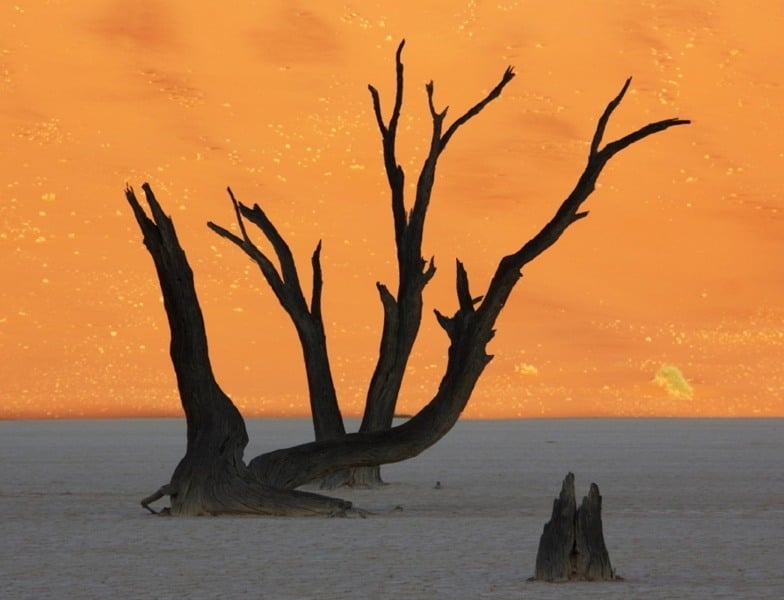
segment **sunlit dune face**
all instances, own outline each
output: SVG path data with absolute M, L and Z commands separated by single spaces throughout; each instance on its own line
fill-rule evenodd
M 528 268 L 501 317 L 489 350 L 494 356 L 465 413 L 468 417 L 597 416 L 784 416 L 784 265 L 782 91 L 784 10 L 774 2 L 752 11 L 736 2 L 599 2 L 570 4 L 568 16 L 558 3 L 420 1 L 368 6 L 329 2 L 263 3 L 239 1 L 223 12 L 204 2 L 179 10 L 164 2 L 18 2 L 0 7 L 0 88 L 2 128 L 0 194 L 0 418 L 180 415 L 181 411 L 168 354 L 168 329 L 152 264 L 123 196 L 123 187 L 148 181 L 173 217 L 195 272 L 218 379 L 246 416 L 307 415 L 304 373 L 296 333 L 252 263 L 205 227 L 207 220 L 234 227 L 226 185 L 245 203 L 261 203 L 286 237 L 308 282 L 310 253 L 322 239 L 329 346 L 342 409 L 349 417 L 359 415 L 377 351 L 382 312 L 374 282 L 396 283 L 391 217 L 377 129 L 366 85 L 378 86 L 385 115 L 392 109 L 395 45 L 405 36 L 405 98 L 397 155 L 412 187 L 431 135 L 424 84 L 433 79 L 437 104 L 455 118 L 485 94 L 511 63 L 519 74 L 499 99 L 455 136 L 441 160 L 425 238 L 425 254 L 435 256 L 438 273 L 425 292 L 427 309 L 398 411 L 411 414 L 432 397 L 443 369 L 447 342 L 431 310 L 454 311 L 454 260 L 460 258 L 468 269 L 474 294 L 481 294 L 498 260 L 531 237 L 570 190 L 584 166 L 596 119 L 629 74 L 633 85 L 606 133 L 611 140 L 651 121 L 676 116 L 694 119 L 692 125 L 661 133 L 625 151 L 608 166 L 587 206 L 592 213 Z

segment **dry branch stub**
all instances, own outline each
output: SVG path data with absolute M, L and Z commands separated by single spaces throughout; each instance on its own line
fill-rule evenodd
M 535 575 L 532 579 L 549 582 L 582 581 L 607 581 L 620 579 L 612 568 L 604 540 L 601 513 L 601 497 L 598 486 L 594 483 L 591 484 L 589 494 L 583 498 L 579 510 L 576 503 L 574 475 L 569 472 L 563 483 L 559 497 L 554 500 L 552 516 L 549 522 L 545 524 L 537 552 Z

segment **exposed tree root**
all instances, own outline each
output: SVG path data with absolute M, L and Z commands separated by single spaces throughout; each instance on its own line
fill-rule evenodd
M 292 490 L 278 490 L 251 480 L 243 480 L 238 478 L 228 484 L 196 490 L 192 489 L 186 494 L 181 494 L 170 484 L 161 487 L 155 492 L 141 501 L 142 506 L 154 514 L 189 516 L 228 514 L 250 514 L 272 516 L 324 516 L 331 517 L 346 516 L 350 511 L 364 517 L 364 511 L 353 509 L 351 502 L 308 492 Z M 172 505 L 157 511 L 149 505 L 168 495 Z
M 141 500 L 141 505 L 153 514 L 159 514 L 159 512 L 152 508 L 150 505 L 167 495 L 174 495 L 176 492 L 171 484 L 165 484 L 158 489 L 157 491 Z

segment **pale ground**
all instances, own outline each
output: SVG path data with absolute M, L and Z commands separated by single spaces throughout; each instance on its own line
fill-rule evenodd
M 784 519 L 784 420 L 609 420 L 471 421 L 460 424 L 444 441 L 417 459 L 383 469 L 388 485 L 383 490 L 341 493 L 376 514 L 366 519 L 160 518 L 147 514 L 137 501 L 167 480 L 185 446 L 183 420 L 0 422 L 0 576 L 4 598 L 320 598 L 776 598 L 784 596 L 784 563 L 780 549 Z M 586 493 L 591 480 L 599 484 L 604 500 L 605 537 L 615 569 L 627 580 L 618 583 L 553 585 L 525 582 L 533 571 L 538 539 L 564 475 L 570 470 L 576 473 L 578 495 Z M 301 419 L 250 421 L 250 455 L 308 437 L 309 423 Z

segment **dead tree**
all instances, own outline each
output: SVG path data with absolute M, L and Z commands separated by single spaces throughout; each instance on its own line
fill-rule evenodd
M 189 451 L 170 482 L 150 498 L 173 494 L 173 512 L 222 512 L 221 502 L 236 512 L 243 506 L 256 513 L 262 501 L 248 502 L 248 496 L 267 494 L 285 504 L 276 491 L 288 490 L 345 469 L 376 466 L 412 458 L 441 439 L 455 425 L 485 367 L 493 357 L 485 351 L 494 334 L 494 324 L 526 265 L 555 243 L 569 226 L 589 214 L 581 209 L 607 162 L 622 149 L 653 134 L 690 121 L 678 119 L 658 120 L 601 147 L 606 124 L 628 89 L 630 79 L 601 115 L 590 145 L 587 165 L 574 188 L 545 226 L 517 250 L 501 259 L 483 296 L 471 294 L 468 274 L 459 260 L 456 266 L 457 309 L 450 317 L 436 311 L 436 318 L 449 339 L 446 369 L 434 397 L 414 417 L 399 426 L 389 426 L 405 368 L 422 316 L 422 291 L 435 272 L 434 260 L 425 261 L 421 255 L 422 235 L 438 159 L 454 133 L 498 95 L 515 74 L 508 68 L 497 85 L 486 97 L 445 129 L 446 110 L 435 110 L 432 82 L 425 86 L 432 120 L 431 146 L 418 181 L 413 207 L 407 211 L 403 197 L 404 172 L 395 158 L 395 139 L 402 101 L 402 42 L 396 54 L 397 80 L 395 103 L 389 123 L 383 123 L 378 92 L 370 88 L 384 150 L 384 163 L 390 185 L 399 271 L 398 293 L 395 297 L 384 284 L 377 284 L 385 315 L 379 359 L 368 390 L 368 405 L 360 432 L 345 433 L 329 368 L 321 311 L 322 282 L 319 243 L 312 257 L 312 293 L 307 303 L 289 246 L 260 207 L 242 204 L 230 193 L 241 235 L 211 223 L 211 228 L 240 247 L 257 265 L 297 328 L 307 370 L 317 441 L 260 455 L 245 466 L 241 455 L 247 439 L 240 415 L 215 382 L 206 349 L 206 337 L 190 270 L 170 220 L 163 214 L 148 185 L 143 186 L 155 221 L 148 219 L 130 189 L 127 194 L 157 268 L 172 334 L 172 356 L 188 424 Z M 314 503 L 310 511 L 330 514 L 346 510 L 345 502 L 310 495 L 291 497 L 292 514 L 303 512 L 298 502 Z M 280 268 L 253 243 L 247 231 L 246 220 L 257 226 L 271 244 Z M 180 509 L 182 489 L 197 490 L 208 489 L 194 494 L 210 501 L 188 503 L 188 510 Z M 212 500 L 215 487 L 223 493 L 219 503 Z

